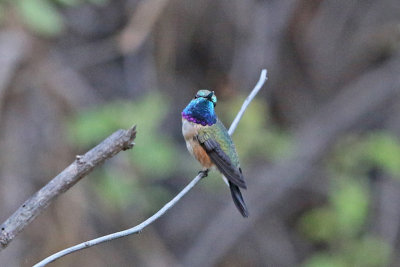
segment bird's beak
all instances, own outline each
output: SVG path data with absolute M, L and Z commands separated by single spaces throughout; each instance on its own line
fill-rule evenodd
M 207 99 L 211 101 L 211 100 L 214 95 L 214 91 L 211 92 L 211 93 L 206 96 Z

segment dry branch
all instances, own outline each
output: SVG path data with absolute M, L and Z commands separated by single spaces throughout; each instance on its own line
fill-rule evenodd
M 20 32 L 12 31 L 1 31 L 0 34 L 0 113 L 1 111 L 2 103 L 3 103 L 6 90 L 19 65 L 26 55 L 29 49 L 30 41 L 28 37 L 24 33 Z
M 128 24 L 118 37 L 119 48 L 123 54 L 131 54 L 135 52 L 145 41 L 151 32 L 154 26 L 162 13 L 168 4 L 169 0 L 148 0 L 139 2 L 137 6 L 135 11 L 131 17 Z
M 136 126 L 126 130 L 119 129 L 95 147 L 83 155 L 76 157 L 76 160 L 36 193 L 29 199 L 10 217 L 0 226 L 0 251 L 4 249 L 15 237 L 19 233 L 43 211 L 56 197 L 70 188 L 82 178 L 91 172 L 95 167 L 100 165 L 107 159 L 112 157 L 121 151 L 129 149 L 133 147 L 133 141 L 136 136 Z

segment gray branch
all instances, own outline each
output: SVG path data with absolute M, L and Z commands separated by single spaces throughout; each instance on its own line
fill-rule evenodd
M 54 178 L 46 185 L 37 192 L 21 206 L 0 226 L 0 251 L 4 249 L 15 237 L 19 233 L 43 211 L 47 206 L 53 202 L 56 197 L 65 192 L 74 185 L 82 178 L 90 173 L 95 167 L 100 165 L 107 159 L 112 157 L 121 151 L 132 148 L 134 144 L 133 141 L 136 136 L 136 126 L 126 130 L 118 130 L 95 147 L 82 156 L 77 156 L 75 161 Z
M 29 50 L 30 39 L 24 33 L 15 31 L 1 31 L 0 34 L 0 114 L 2 107 L 6 92 L 10 82 L 14 76 L 18 66 L 24 58 Z

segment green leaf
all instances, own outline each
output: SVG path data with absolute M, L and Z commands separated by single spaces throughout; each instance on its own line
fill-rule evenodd
M 268 114 L 266 106 L 264 102 L 258 99 L 254 99 L 247 109 L 234 134 L 233 139 L 236 145 L 237 150 L 243 162 L 248 158 L 253 159 L 258 156 L 264 158 L 279 158 L 287 155 L 290 151 L 291 145 L 291 141 L 288 135 L 282 131 L 278 130 L 272 125 L 268 125 Z M 223 117 L 229 118 L 223 121 L 226 126 L 230 125 L 241 106 L 245 97 L 243 96 L 227 102 L 222 102 L 217 106 L 222 107 L 219 109 L 225 112 Z
M 148 175 L 152 177 L 166 178 L 175 168 L 175 158 L 174 156 L 176 152 L 174 148 L 171 144 L 171 142 L 167 142 L 166 139 L 160 137 L 159 139 L 153 138 L 141 141 L 140 136 L 137 136 L 137 139 L 134 153 L 132 153 L 132 163 L 143 171 L 145 175 Z
M 112 133 L 114 131 L 122 127 L 119 122 L 114 117 L 119 115 L 112 105 L 108 106 L 104 106 L 100 108 L 89 109 L 84 112 L 79 113 L 69 124 L 69 139 L 74 143 L 80 146 L 91 146 L 96 144 Z
M 97 180 L 94 184 L 95 191 L 106 207 L 113 210 L 118 209 L 126 209 L 132 206 L 144 212 L 153 212 L 159 209 L 161 205 L 171 197 L 171 195 L 169 191 L 163 187 L 157 185 L 147 184 L 143 181 L 140 181 L 135 174 L 111 165 L 106 168 L 103 168 L 96 173 Z
M 34 31 L 44 36 L 51 37 L 61 33 L 64 27 L 63 18 L 49 1 L 43 0 L 19 0 L 17 3 L 18 10 L 26 25 Z
M 105 203 L 113 209 L 118 208 L 122 209 L 128 207 L 131 202 L 132 196 L 133 195 L 137 196 L 137 191 L 140 187 L 138 182 L 133 175 L 128 175 L 122 171 L 116 168 L 109 167 L 107 168 L 102 168 L 96 175 L 97 179 L 95 184 L 95 188 L 97 193 Z
M 343 258 L 338 256 L 339 255 L 333 255 L 326 253 L 315 253 L 311 258 L 307 259 L 305 263 L 302 265 L 305 267 L 347 267 L 349 266 Z
M 163 186 L 152 185 L 144 188 L 144 193 L 145 191 L 144 199 L 146 200 L 147 206 L 146 204 L 146 209 L 144 209 L 144 213 L 145 212 L 152 214 L 157 211 L 168 201 L 172 198 L 172 194 Z
M 367 215 L 369 202 L 369 195 L 367 189 L 364 185 L 357 181 L 348 177 L 340 179 L 339 178 L 336 190 L 333 191 L 331 197 L 331 202 L 335 210 L 337 215 L 337 219 L 339 230 L 342 234 L 352 236 L 360 231 L 361 227 L 365 223 L 365 219 Z
M 382 167 L 395 177 L 400 178 L 400 144 L 396 137 L 389 133 L 382 132 L 378 132 L 370 135 L 367 139 L 366 144 L 366 153 L 367 159 L 374 165 Z
M 368 170 L 369 166 L 362 162 L 365 157 L 365 140 L 357 135 L 349 135 L 342 138 L 341 139 L 338 144 L 335 148 L 334 156 L 331 163 L 335 173 L 343 173 L 348 175 L 363 174 Z
M 5 13 L 4 12 L 4 8 L 1 4 L 0 7 L 0 24 L 3 22 Z
M 329 242 L 335 239 L 337 232 L 337 228 L 336 213 L 331 209 L 327 207 L 322 208 L 317 208 L 307 212 L 302 217 L 299 224 L 300 230 L 304 235 L 313 241 L 320 242 Z
M 79 0 L 53 0 L 53 1 L 58 3 L 62 5 L 69 6 L 74 6 L 82 2 Z
M 99 6 L 103 5 L 103 6 L 109 3 L 109 1 L 107 0 L 87 0 L 89 3 L 97 5 L 101 5 Z
M 352 242 L 345 248 L 343 250 L 349 260 L 350 266 L 376 267 L 385 266 L 389 266 L 389 262 L 390 258 L 391 250 L 390 246 L 381 240 L 377 238 L 370 236 L 366 236 L 357 241 Z

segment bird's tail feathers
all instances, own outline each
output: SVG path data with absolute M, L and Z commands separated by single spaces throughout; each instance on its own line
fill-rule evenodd
M 235 205 L 244 218 L 249 216 L 249 214 L 248 210 L 244 201 L 240 190 L 238 186 L 229 181 L 229 185 L 232 197 Z

